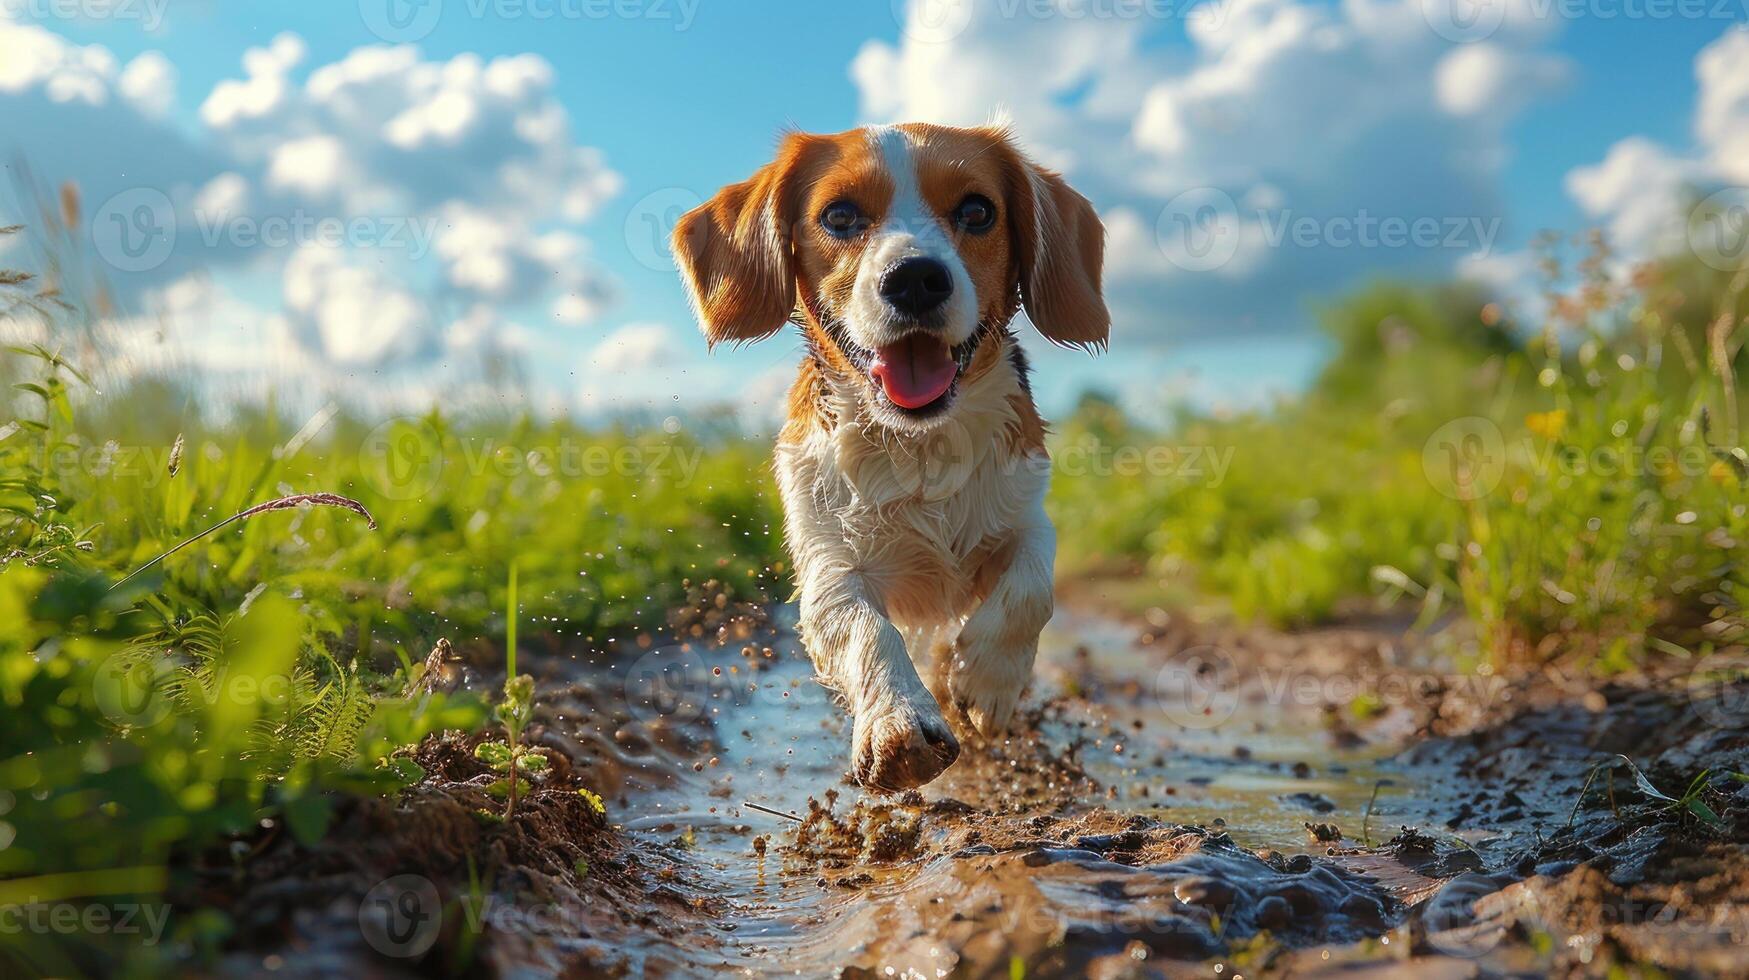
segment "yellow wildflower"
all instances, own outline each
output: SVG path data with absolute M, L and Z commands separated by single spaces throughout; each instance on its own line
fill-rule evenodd
M 1526 427 L 1534 434 L 1549 440 L 1558 439 L 1564 430 L 1566 419 L 1566 411 L 1557 409 L 1546 412 L 1532 413 L 1526 416 L 1525 421 Z

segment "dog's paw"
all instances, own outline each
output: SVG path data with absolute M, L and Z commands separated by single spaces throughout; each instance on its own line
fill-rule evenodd
M 873 791 L 885 793 L 897 792 L 921 786 L 931 781 L 953 764 L 960 752 L 959 742 L 932 703 L 922 710 L 910 702 L 901 701 L 885 710 L 856 718 L 851 773 L 856 782 Z
M 967 683 L 972 679 L 963 674 L 955 674 L 949 683 L 952 698 L 974 730 L 984 739 L 995 739 L 1006 731 L 1019 701 L 1021 687 L 1008 683 Z

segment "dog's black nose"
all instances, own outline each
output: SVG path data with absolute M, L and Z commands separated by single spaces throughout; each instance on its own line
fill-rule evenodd
M 901 312 L 913 316 L 920 316 L 934 310 L 949 298 L 953 289 L 951 273 L 940 260 L 924 257 L 912 257 L 903 260 L 886 272 L 880 282 L 880 293 L 889 304 Z

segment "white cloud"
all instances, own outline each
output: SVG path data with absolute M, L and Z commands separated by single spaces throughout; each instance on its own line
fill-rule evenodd
M 1678 243 L 1683 233 L 1680 209 L 1685 188 L 1704 171 L 1696 162 L 1679 158 L 1656 143 L 1638 136 L 1615 143 L 1601 162 L 1572 169 L 1565 181 L 1568 193 L 1587 215 L 1602 222 L 1612 244 L 1632 256 L 1641 257 L 1661 252 Z
M 1565 84 L 1570 76 L 1570 66 L 1561 58 L 1536 53 L 1515 51 L 1494 43 L 1479 42 L 1461 46 L 1447 53 L 1437 65 L 1435 80 L 1438 102 L 1445 111 L 1458 116 L 1474 116 L 1491 113 L 1503 117 L 1516 113 L 1537 96 Z
M 420 301 L 405 287 L 384 275 L 373 263 L 352 260 L 337 250 L 308 245 L 297 250 L 285 268 L 283 296 L 289 317 L 304 344 L 338 365 L 375 365 L 428 352 L 424 345 L 430 318 Z
M 272 151 L 266 177 L 268 186 L 274 190 L 300 193 L 324 200 L 334 197 L 343 180 L 351 171 L 344 146 L 336 137 L 324 134 L 289 140 L 280 144 Z
M 175 104 L 178 73 L 173 64 L 161 52 L 149 51 L 143 53 L 128 63 L 119 76 L 118 87 L 122 95 L 149 117 L 161 118 L 168 114 Z
M 1334 294 L 1373 274 L 1448 274 L 1479 242 L 1402 247 L 1351 245 L 1347 230 L 1388 219 L 1493 224 L 1502 217 L 1501 172 L 1509 150 L 1504 130 L 1518 112 L 1566 80 L 1568 64 L 1538 47 L 1551 33 L 1528 0 L 1515 0 L 1487 44 L 1460 44 L 1431 30 L 1420 0 L 1348 0 L 1338 6 L 1301 0 L 1228 0 L 1194 9 L 1185 25 L 1188 52 L 1157 45 L 1158 24 L 1144 17 L 1072 16 L 1064 5 L 1051 17 L 1012 15 L 999 4 L 977 4 L 970 25 L 949 40 L 925 39 L 920 6 L 898 46 L 871 41 L 850 68 L 869 120 L 919 119 L 953 124 L 978 123 L 994 104 L 1009 108 L 1021 141 L 1045 163 L 1061 167 L 1108 219 L 1108 292 L 1120 341 L 1161 344 L 1175 337 L 1301 325 L 1307 296 Z M 1297 244 L 1289 223 L 1306 219 L 1319 230 L 1310 244 Z M 1188 193 L 1194 206 L 1186 216 L 1174 212 Z M 1211 241 L 1222 261 L 1207 259 Z
M 1566 177 L 1566 189 L 1585 214 L 1602 224 L 1625 263 L 1682 247 L 1690 231 L 1683 205 L 1719 186 L 1749 181 L 1749 28 L 1734 25 L 1697 55 L 1695 65 L 1697 88 L 1693 128 L 1696 145 L 1690 150 L 1674 150 L 1638 135 L 1614 143 L 1601 162 L 1574 168 Z
M 238 157 L 259 163 L 272 160 L 279 178 L 292 180 L 293 172 L 272 158 L 291 141 L 343 148 L 345 200 L 352 211 L 434 211 L 453 201 L 490 209 L 499 219 L 533 225 L 557 218 L 572 222 L 584 221 L 623 184 L 595 150 L 573 144 L 568 115 L 554 96 L 551 66 L 535 54 L 487 60 L 468 52 L 447 61 L 426 61 L 413 46 L 357 48 L 338 61 L 314 68 L 301 90 L 291 84 L 288 73 L 302 58 L 302 44 L 283 36 L 267 49 L 253 49 L 246 58 L 247 81 L 221 83 L 203 107 L 203 118 Z
M 117 70 L 117 61 L 107 49 L 97 45 L 78 46 L 37 26 L 0 20 L 0 93 L 18 93 L 40 88 L 53 103 L 81 102 L 94 107 L 107 103 Z
M 248 49 L 243 59 L 246 78 L 241 80 L 223 80 L 216 85 L 200 108 L 201 119 L 210 126 L 220 129 L 234 127 L 245 121 L 270 118 L 286 104 L 293 87 L 287 74 L 302 61 L 306 52 L 304 42 L 297 35 L 282 33 L 274 38 L 268 47 Z
M 81 188 L 103 277 L 128 310 L 175 305 L 207 271 L 249 277 L 252 292 L 279 288 L 248 315 L 237 303 L 207 303 L 258 325 L 275 316 L 278 332 L 311 364 L 389 369 L 488 346 L 502 348 L 527 335 L 500 308 L 527 305 L 547 323 L 591 323 L 614 301 L 613 285 L 593 262 L 580 228 L 623 184 L 597 150 L 577 144 L 572 118 L 556 97 L 553 69 L 539 56 L 426 60 L 415 47 L 363 46 L 328 64 L 309 64 L 305 42 L 288 32 L 243 53 L 242 77 L 220 81 L 195 102 L 203 129 L 192 133 L 168 119 L 177 104 L 177 67 L 156 51 L 140 55 L 123 67 L 105 47 L 75 45 L 40 27 L 0 19 L 0 152 L 24 157 L 49 185 L 71 180 Z M 112 247 L 129 235 L 163 248 L 138 262 Z M 220 363 L 222 343 L 203 353 L 202 339 L 189 334 L 190 355 Z M 121 161 L 114 147 L 141 147 Z
M 1695 120 L 1695 135 L 1706 151 L 1708 162 L 1723 178 L 1741 183 L 1749 183 L 1749 28 L 1738 26 L 1729 30 L 1718 40 L 1701 51 L 1696 60 L 1696 76 L 1699 87 Z

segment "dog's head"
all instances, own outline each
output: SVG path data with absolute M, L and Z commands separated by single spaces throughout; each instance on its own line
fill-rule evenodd
M 978 347 L 1024 307 L 1035 326 L 1053 342 L 1096 350 L 1106 343 L 1109 319 L 1100 290 L 1104 232 L 1091 205 L 1056 174 L 1029 162 L 1001 129 L 907 125 L 858 129 L 834 135 L 790 134 L 772 163 L 687 214 L 674 229 L 673 250 L 710 343 L 753 341 L 773 334 L 800 309 L 816 348 L 855 389 L 874 419 L 897 429 L 921 429 L 950 410 Z

